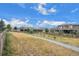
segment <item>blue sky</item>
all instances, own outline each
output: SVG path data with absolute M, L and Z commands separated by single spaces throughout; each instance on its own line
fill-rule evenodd
M 26 4 L 22 3 L 24 4 L 20 3 L 16 3 L 18 4 L 12 3 L 14 4 L 8 3 L 10 4 L 6 3 L 8 4 L 4 3 L 6 4 L 0 4 L 0 19 L 4 20 L 6 24 L 11 24 L 13 26 L 24 26 L 28 27 L 26 26 L 37 27 L 50 27 L 51 28 L 58 25 L 65 24 L 79 24 L 79 4 L 73 3 L 75 4 L 70 3 L 72 4 L 64 3 L 24 3 Z

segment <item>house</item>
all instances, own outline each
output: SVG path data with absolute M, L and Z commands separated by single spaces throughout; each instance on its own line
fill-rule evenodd
M 61 25 L 59 25 L 56 27 L 49 30 L 52 32 L 57 32 L 69 34 L 74 33 L 79 33 L 79 24 L 65 24 Z
M 58 27 L 55 29 L 60 30 L 79 30 L 79 24 L 65 24 L 63 25 L 56 26 Z

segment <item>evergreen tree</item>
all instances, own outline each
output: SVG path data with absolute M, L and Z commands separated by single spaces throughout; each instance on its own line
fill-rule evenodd
M 45 31 L 47 33 L 50 31 L 46 28 Z
M 3 20 L 0 20 L 0 31 L 3 31 L 4 29 L 4 27 L 5 25 Z

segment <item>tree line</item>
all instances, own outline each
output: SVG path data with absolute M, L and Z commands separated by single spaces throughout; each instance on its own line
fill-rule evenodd
M 6 29 L 11 30 L 11 25 L 9 24 L 6 25 L 4 21 L 2 20 L 0 20 L 0 32 L 5 30 Z

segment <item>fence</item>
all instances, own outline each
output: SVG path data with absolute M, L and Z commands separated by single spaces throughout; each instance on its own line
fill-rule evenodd
M 4 32 L 0 33 L 0 57 L 2 54 L 3 48 L 5 37 L 5 35 L 6 31 L 2 31 Z

